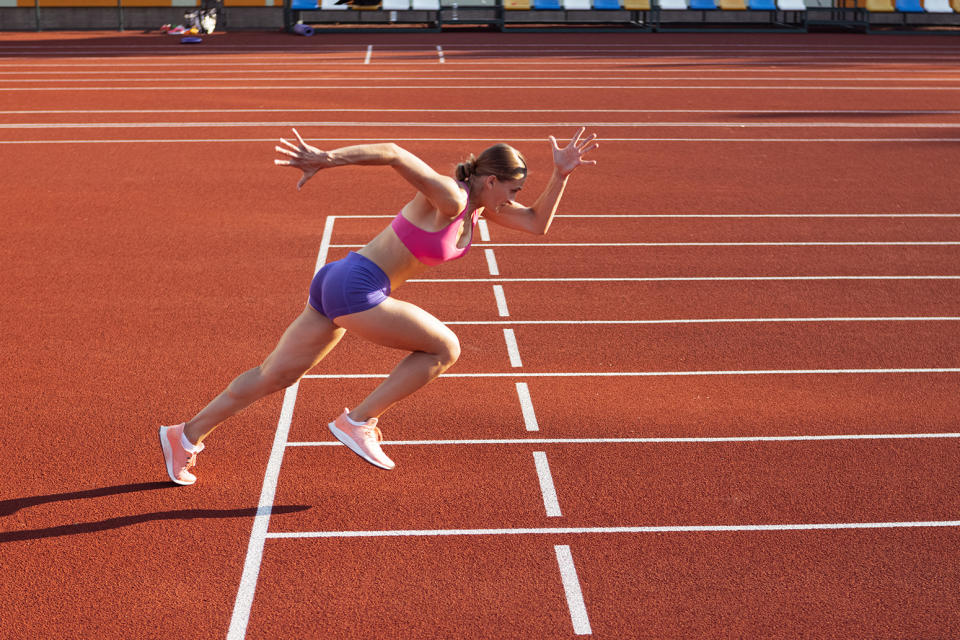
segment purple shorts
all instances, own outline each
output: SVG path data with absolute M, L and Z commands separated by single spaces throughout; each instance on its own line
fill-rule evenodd
M 378 305 L 390 295 L 391 289 L 389 278 L 377 264 L 356 252 L 350 252 L 345 258 L 325 265 L 317 273 L 313 279 L 310 288 L 309 304 L 316 310 L 332 320 L 343 315 L 365 311 Z

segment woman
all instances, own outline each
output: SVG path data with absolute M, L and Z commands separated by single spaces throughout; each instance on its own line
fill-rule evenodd
M 348 330 L 376 344 L 410 351 L 380 386 L 351 410 L 347 409 L 328 426 L 335 437 L 364 459 L 379 468 L 392 469 L 395 464 L 381 451 L 377 418 L 393 404 L 423 386 L 454 364 L 461 352 L 456 335 L 438 319 L 414 305 L 389 296 L 392 291 L 430 266 L 464 256 L 471 244 L 475 225 L 481 213 L 493 223 L 539 235 L 548 231 L 570 173 L 582 164 L 596 164 L 582 157 L 598 146 L 595 133 L 581 140 L 585 128 L 580 128 L 568 145 L 561 149 L 553 136 L 549 138 L 553 148 L 554 171 L 547 186 L 530 208 L 513 201 L 526 179 L 527 167 L 522 155 L 507 144 L 497 144 L 456 167 L 456 179 L 439 174 L 418 157 L 394 144 L 369 144 L 322 151 L 307 144 L 294 129 L 299 145 L 283 139 L 276 150 L 289 158 L 275 160 L 275 164 L 302 170 L 298 190 L 320 170 L 343 165 L 390 165 L 418 191 L 388 226 L 362 249 L 323 267 L 312 281 L 307 307 L 285 332 L 274 350 L 261 365 L 238 376 L 227 388 L 189 422 L 160 428 L 159 435 L 169 477 L 177 484 L 193 484 L 197 479 L 190 471 L 206 437 L 222 422 L 260 398 L 290 386 L 325 357 Z

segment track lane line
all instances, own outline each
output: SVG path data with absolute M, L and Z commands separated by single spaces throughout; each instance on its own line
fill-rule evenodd
M 900 529 L 911 528 L 960 528 L 960 520 L 935 521 L 860 522 L 717 525 L 636 526 L 514 528 L 410 530 L 325 531 L 277 532 L 267 534 L 268 539 L 343 538 L 424 537 L 471 536 L 538 535 L 628 534 L 651 533 L 703 533 L 854 530 Z
M 535 451 L 533 455 L 540 488 L 546 514 L 547 517 L 558 517 L 562 516 L 554 483 L 552 477 L 547 457 L 545 452 Z
M 560 377 L 665 377 L 708 376 L 754 376 L 777 375 L 846 375 L 960 373 L 960 368 L 877 368 L 873 369 L 805 369 L 771 370 L 664 371 L 576 372 L 520 372 L 472 373 L 443 373 L 439 378 L 474 378 L 519 377 L 541 378 Z M 371 379 L 386 378 L 389 374 L 364 374 L 306 374 L 302 379 Z
M 555 545 L 554 549 L 557 559 L 569 612 L 575 635 L 591 635 L 592 631 L 582 592 L 569 545 Z
M 285 390 L 282 407 L 261 491 L 257 515 L 254 520 L 237 594 L 235 601 L 227 636 L 228 640 L 242 640 L 245 636 L 258 580 L 265 542 L 268 536 L 269 522 L 277 487 L 283 456 L 287 443 L 300 383 L 298 381 Z M 329 216 L 326 221 L 314 273 L 325 263 L 335 220 L 335 216 Z
M 771 436 L 651 437 L 595 438 L 536 438 L 490 439 L 430 440 L 382 441 L 383 445 L 404 446 L 524 445 L 522 446 L 549 444 L 563 445 L 568 444 L 684 444 L 729 443 L 798 442 L 890 440 L 931 439 L 960 439 L 960 433 L 928 433 L 906 434 L 848 434 L 826 435 Z M 339 443 L 332 441 L 300 441 L 286 443 L 287 447 L 335 447 Z M 527 431 L 538 431 L 529 427 Z

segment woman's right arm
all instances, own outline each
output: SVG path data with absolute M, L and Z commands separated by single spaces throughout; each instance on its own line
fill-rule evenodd
M 465 196 L 454 179 L 440 174 L 418 157 L 394 143 L 357 145 L 326 151 L 308 145 L 294 128 L 299 146 L 281 138 L 283 145 L 275 147 L 278 152 L 287 155 L 290 159 L 275 159 L 275 165 L 299 168 L 304 173 L 297 185 L 298 190 L 320 170 L 345 165 L 389 165 L 429 200 L 443 216 L 455 217 L 465 205 Z

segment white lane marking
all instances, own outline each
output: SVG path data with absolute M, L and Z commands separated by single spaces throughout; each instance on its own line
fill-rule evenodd
M 533 452 L 533 456 L 546 513 L 547 517 L 558 517 L 562 516 L 556 492 L 545 452 Z
M 573 561 L 569 545 L 555 545 L 555 550 L 568 607 L 575 635 L 591 635 L 592 631 L 589 620 L 579 581 Z
M 299 383 L 294 383 L 285 392 L 279 421 L 267 467 L 259 501 L 258 511 L 253 524 L 242 574 L 227 636 L 228 640 L 240 640 L 244 638 L 255 593 L 260 567 L 277 485 L 277 481 L 288 436 L 298 391 Z
M 257 584 L 265 541 L 268 535 L 269 522 L 275 496 L 277 484 L 283 456 L 287 444 L 300 382 L 296 382 L 286 389 L 276 432 L 269 459 L 261 492 L 257 515 L 254 520 L 242 574 L 227 636 L 228 640 L 242 640 L 245 636 Z M 314 273 L 325 263 L 330 239 L 335 221 L 335 216 L 328 216 L 325 225 Z
M 481 241 L 486 242 L 490 242 L 490 234 L 488 225 L 486 219 L 479 219 L 478 225 L 480 232 Z
M 550 283 L 563 282 L 707 282 L 730 281 L 799 281 L 874 280 L 960 280 L 960 275 L 860 275 L 858 276 L 721 276 L 661 277 L 566 277 L 544 278 L 456 278 L 412 279 L 407 282 L 427 283 L 504 282 L 546 282 Z
M 383 445 L 400 446 L 436 446 L 493 445 L 582 444 L 652 444 L 723 443 L 796 442 L 820 442 L 831 441 L 937 439 L 960 439 L 960 433 L 919 433 L 915 434 L 848 434 L 826 435 L 717 437 L 652 437 L 620 438 L 528 438 L 506 439 L 425 440 L 411 441 L 383 441 Z M 288 447 L 316 447 L 337 446 L 338 442 L 328 441 L 287 442 Z
M 506 345 L 510 361 L 512 367 L 517 368 L 522 367 L 522 361 L 520 357 L 519 351 L 515 335 L 513 329 L 504 329 L 503 332 Z
M 473 122 L 403 121 L 335 121 L 331 120 L 317 121 L 295 121 L 286 119 L 275 121 L 191 121 L 167 122 L 134 121 L 124 122 L 28 122 L 0 124 L 0 129 L 24 130 L 31 129 L 76 129 L 159 128 L 240 128 L 307 127 L 435 128 L 449 129 L 454 127 L 475 129 L 480 128 L 551 128 L 576 126 L 574 122 Z M 678 128 L 682 127 L 703 128 L 811 128 L 825 128 L 834 127 L 879 129 L 884 128 L 929 129 L 956 129 L 958 123 L 866 123 L 785 123 L 771 122 L 745 124 L 700 122 L 689 123 L 677 122 L 584 122 L 580 125 L 592 128 Z
M 516 389 L 520 403 L 526 431 L 530 432 L 539 431 L 539 427 L 529 390 L 527 383 L 523 382 L 516 382 Z
M 834 317 L 812 318 L 726 318 L 682 319 L 620 320 L 502 320 L 486 321 L 443 321 L 448 325 L 588 325 L 592 324 L 605 325 L 715 324 L 736 323 L 825 323 L 848 322 L 951 322 L 960 321 L 960 317 L 952 316 L 940 317 Z
M 499 269 L 493 249 L 484 249 L 484 251 L 488 267 L 489 275 L 500 275 Z
M 763 85 L 662 85 L 572 84 L 486 85 L 449 83 L 443 84 L 352 84 L 242 85 L 202 85 L 204 91 L 218 90 L 235 91 L 268 91 L 285 90 L 289 91 L 350 90 L 444 89 L 449 90 L 483 89 L 498 90 L 501 94 L 511 90 L 522 91 L 603 89 L 612 90 L 671 90 L 694 91 L 698 90 L 757 91 L 849 91 L 868 92 L 872 91 L 949 92 L 960 91 L 960 86 L 883 86 Z M 201 85 L 186 86 L 181 84 L 158 84 L 146 86 L 70 86 L 48 87 L 0 87 L 0 91 L 15 92 L 59 91 L 164 91 L 196 91 Z M 117 80 L 117 82 L 129 82 L 129 80 Z M 439 57 L 440 63 L 444 62 L 443 57 Z
M 678 214 L 665 214 L 661 213 L 645 214 L 633 214 L 629 213 L 615 214 L 588 213 L 576 214 L 557 214 L 555 218 L 610 218 L 617 219 L 626 218 L 687 219 L 750 219 L 755 222 L 763 219 L 796 218 L 863 218 L 867 219 L 874 218 L 956 218 L 960 217 L 960 213 L 892 213 L 876 212 L 874 213 L 825 213 L 791 214 L 768 213 L 752 214 L 737 213 L 727 214 L 702 214 L 698 213 Z M 395 216 L 377 214 L 368 214 L 337 215 L 337 219 L 356 219 L 391 218 Z M 486 242 L 490 238 L 481 238 Z M 481 218 L 480 223 L 486 223 Z
M 369 65 L 370 63 L 373 49 L 373 45 L 368 45 L 366 52 L 366 54 L 364 60 L 364 64 Z
M 441 64 L 445 63 L 444 53 L 441 45 L 436 45 L 436 48 L 438 56 L 438 63 Z
M 778 242 L 580 242 L 496 243 L 484 244 L 479 246 L 503 248 L 504 247 L 536 248 L 571 247 L 593 248 L 602 247 L 738 247 L 796 247 L 811 246 L 815 247 L 834 246 L 955 246 L 960 245 L 960 241 L 780 241 Z M 360 244 L 338 244 L 331 248 L 356 248 L 364 246 Z
M 508 114 L 525 113 L 574 113 L 578 114 L 601 113 L 605 115 L 613 113 L 719 113 L 742 114 L 779 114 L 783 113 L 808 115 L 827 114 L 833 115 L 844 114 L 869 116 L 934 115 L 959 115 L 960 110 L 839 110 L 766 110 L 738 109 L 734 110 L 714 109 L 588 109 L 473 109 L 469 108 L 449 109 L 429 107 L 430 113 L 504 113 Z M 47 109 L 25 110 L 0 110 L 0 115 L 65 114 L 159 114 L 182 113 L 341 113 L 423 113 L 424 108 L 279 108 L 275 109 L 255 108 L 246 109 L 240 108 L 129 109 L 71 109 L 53 110 Z M 792 214 L 788 217 L 804 217 L 817 214 Z M 182 76 L 182 68 L 174 73 Z M 843 214 L 854 216 L 871 214 Z M 713 214 L 704 214 L 704 217 L 713 217 Z M 563 213 L 556 217 L 569 217 Z M 479 224 L 486 224 L 485 220 L 481 219 Z M 890 214 L 895 215 L 911 215 L 907 214 Z
M 465 373 L 441 374 L 441 378 L 478 378 L 519 377 L 670 377 L 703 376 L 738 376 L 789 375 L 900 374 L 960 373 L 960 368 L 876 368 L 872 369 L 801 369 L 767 370 L 657 371 L 633 372 L 629 371 L 591 372 L 541 372 Z M 302 377 L 308 379 L 369 379 L 386 378 L 389 374 L 308 374 Z M 513 330 L 505 329 L 505 338 L 507 331 Z M 516 355 L 519 363 L 519 354 Z
M 926 144 L 937 143 L 960 143 L 960 138 L 816 138 L 638 138 L 604 137 L 604 143 L 622 142 L 627 143 L 668 142 L 751 143 L 757 142 L 776 143 L 903 143 L 913 142 Z M 57 140 L 1 140 L 0 144 L 131 144 L 170 143 L 180 145 L 191 143 L 274 143 L 276 138 L 169 138 L 167 139 L 79 139 Z M 323 142 L 431 142 L 483 143 L 507 140 L 511 142 L 542 142 L 541 138 L 502 137 L 448 138 L 426 137 L 403 137 L 394 136 L 387 138 L 368 137 L 358 138 L 310 137 L 308 141 Z
M 317 531 L 285 532 L 268 533 L 266 537 L 279 539 L 318 538 L 410 537 L 464 536 L 529 535 L 542 535 L 668 533 L 745 532 L 890 529 L 909 528 L 951 528 L 960 527 L 960 520 L 941 521 L 856 522 L 830 523 L 735 525 L 651 526 L 528 528 L 420 530 Z
M 510 315 L 508 309 L 504 291 L 502 285 L 496 284 L 493 287 L 493 291 L 495 298 L 499 316 L 503 317 L 507 317 Z

